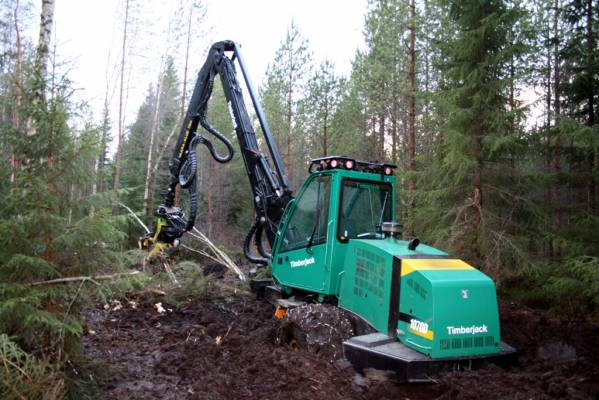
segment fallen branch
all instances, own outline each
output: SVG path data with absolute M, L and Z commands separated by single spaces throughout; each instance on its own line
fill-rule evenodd
M 92 276 L 80 276 L 61 278 L 54 279 L 43 281 L 33 282 L 25 284 L 27 286 L 34 286 L 55 284 L 62 283 L 66 283 L 86 281 L 90 281 L 98 285 L 97 281 L 104 280 L 109 280 L 116 279 L 127 276 L 131 276 L 136 275 L 140 273 L 140 271 L 129 271 L 125 272 L 112 274 Z
M 228 255 L 221 250 L 208 239 L 204 234 L 194 227 L 193 230 L 196 234 L 188 232 L 191 236 L 199 240 L 207 246 L 213 253 L 216 258 L 223 264 L 237 275 L 242 282 L 246 280 L 245 274 L 241 270 L 231 259 Z
M 168 262 L 163 261 L 162 263 L 169 277 L 174 284 L 178 286 L 181 286 L 178 281 L 172 270 L 169 265 Z
M 186 250 L 199 254 L 212 260 L 218 263 L 221 261 L 211 255 L 201 250 L 195 249 L 188 246 L 184 244 L 180 244 L 181 247 L 186 249 Z
M 245 275 L 241 269 L 234 263 L 228 255 L 221 250 L 213 243 L 204 234 L 194 227 L 193 230 L 196 234 L 189 232 L 186 233 L 195 238 L 209 248 L 214 255 L 211 255 L 204 251 L 193 249 L 189 246 L 181 245 L 180 246 L 203 255 L 216 262 L 224 265 L 238 276 L 241 281 L 245 281 L 246 279 Z M 167 263 L 163 263 L 164 268 L 171 279 L 175 284 L 179 285 L 174 274 Z M 135 218 L 140 225 L 148 232 L 150 232 L 146 225 L 137 217 L 130 208 L 123 204 L 118 204 L 127 209 Z M 149 255 L 144 258 L 144 269 L 148 259 Z
M 215 284 L 218 287 L 222 290 L 228 290 L 232 292 L 236 295 L 241 295 L 252 298 L 255 298 L 255 293 L 223 283 L 217 281 Z

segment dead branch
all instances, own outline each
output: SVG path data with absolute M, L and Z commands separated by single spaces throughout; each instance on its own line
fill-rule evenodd
M 217 281 L 217 282 L 214 284 L 222 290 L 227 290 L 233 292 L 233 294 L 237 295 L 241 295 L 246 297 L 255 298 L 255 293 L 227 284 L 223 283 Z
M 163 261 L 162 263 L 169 277 L 174 284 L 178 286 L 181 286 L 178 281 L 171 268 L 168 262 Z
M 121 206 L 124 208 L 129 211 L 129 212 L 137 221 L 141 226 L 145 229 L 146 233 L 150 233 L 150 231 L 149 229 L 134 212 L 127 206 L 120 202 L 117 204 Z
M 59 332 L 58 339 L 62 344 L 59 348 L 58 356 L 59 360 L 62 360 L 62 351 L 64 347 L 64 330 L 66 323 L 67 317 L 69 316 L 70 312 L 80 293 L 86 281 L 87 280 L 82 280 L 75 294 L 69 304 L 63 318 L 61 327 Z
M 140 271 L 129 271 L 126 272 L 111 274 L 91 276 L 80 276 L 61 278 L 54 279 L 43 281 L 33 282 L 25 284 L 27 286 L 35 286 L 55 284 L 64 283 L 79 282 L 84 281 L 90 281 L 95 284 L 98 285 L 97 281 L 104 280 L 109 280 L 118 279 L 127 276 L 131 276 L 136 275 L 140 273 Z
M 209 248 L 213 253 L 216 258 L 224 265 L 231 270 L 238 276 L 241 281 L 245 281 L 246 279 L 245 274 L 241 270 L 231 259 L 228 255 L 221 250 L 213 243 L 201 232 L 196 228 L 194 226 L 193 230 L 196 234 L 188 232 L 189 235 L 199 240 Z
M 188 232 L 186 233 L 195 238 L 207 247 L 214 255 L 210 255 L 206 252 L 199 250 L 193 249 L 188 246 L 182 245 L 186 249 L 197 252 L 215 261 L 224 265 L 238 276 L 241 281 L 245 281 L 246 277 L 242 270 L 234 263 L 228 255 L 221 250 L 200 231 L 195 226 L 192 230 L 196 233 Z M 146 225 L 135 215 L 131 209 L 122 203 L 117 203 L 121 206 L 127 209 L 147 232 L 149 231 Z M 166 264 L 162 264 L 173 282 L 178 285 L 176 278 L 172 271 Z M 144 269 L 148 259 L 148 255 L 144 259 Z
M 190 247 L 184 244 L 180 244 L 181 247 L 184 248 L 189 251 L 199 254 L 212 260 L 218 263 L 220 263 L 220 260 L 201 250 L 198 250 Z

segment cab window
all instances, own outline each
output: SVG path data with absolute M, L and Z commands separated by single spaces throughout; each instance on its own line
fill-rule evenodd
M 326 242 L 328 219 L 330 185 L 331 177 L 326 175 L 314 178 L 309 184 L 301 196 L 297 201 L 295 208 L 287 226 L 280 248 L 280 252 L 321 244 Z
M 342 184 L 340 215 L 338 229 L 338 237 L 350 239 L 370 239 L 381 238 L 380 231 L 380 225 L 384 222 L 392 220 L 392 186 L 386 183 L 362 181 L 345 179 Z

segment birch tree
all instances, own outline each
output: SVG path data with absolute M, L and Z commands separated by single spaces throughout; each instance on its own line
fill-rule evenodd
M 125 85 L 125 68 L 127 49 L 127 40 L 129 24 L 130 0 L 126 0 L 124 4 L 124 13 L 121 49 L 120 74 L 118 120 L 117 145 L 114 164 L 114 182 L 113 184 L 114 198 L 118 200 L 118 192 L 120 187 L 121 171 L 121 163 L 123 151 L 123 146 L 125 138 L 124 125 L 124 107 Z M 117 201 L 115 200 L 113 207 L 113 214 L 117 214 L 118 208 Z

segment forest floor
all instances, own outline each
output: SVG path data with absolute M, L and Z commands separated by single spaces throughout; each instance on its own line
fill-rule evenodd
M 368 370 L 365 375 L 357 374 L 345 360 L 331 361 L 330 352 L 296 351 L 280 340 L 281 322 L 273 318 L 273 305 L 246 295 L 214 298 L 207 301 L 191 300 L 176 307 L 165 304 L 157 307 L 155 298 L 136 296 L 131 301 L 104 306 L 100 305 L 87 311 L 87 333 L 84 339 L 85 354 L 99 362 L 98 379 L 102 386 L 102 399 L 405 399 L 534 399 L 557 398 L 590 399 L 599 397 L 599 326 L 586 322 L 551 318 L 541 311 L 514 304 L 502 304 L 501 309 L 502 334 L 504 340 L 520 350 L 518 365 L 506 370 L 493 365 L 474 371 L 455 372 L 439 376 L 434 384 L 403 384 L 395 382 L 387 374 Z

